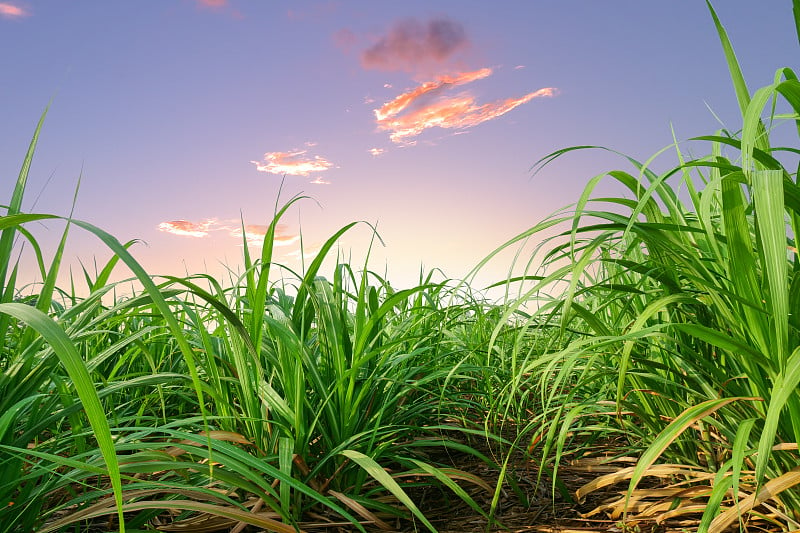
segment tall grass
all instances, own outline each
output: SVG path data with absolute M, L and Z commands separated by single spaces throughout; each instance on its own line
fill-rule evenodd
M 675 163 L 667 172 L 654 172 L 652 162 L 625 157 L 626 169 L 597 174 L 574 204 L 499 247 L 498 252 L 525 240 L 541 239 L 522 274 L 496 283 L 508 296 L 502 304 L 488 303 L 466 283 L 421 276 L 417 286 L 399 291 L 365 264 L 355 266 L 332 256 L 339 239 L 350 230 L 375 231 L 352 223 L 335 232 L 308 266 L 297 273 L 275 260 L 273 238 L 279 221 L 303 196 L 278 205 L 257 256 L 243 240 L 243 271 L 224 283 L 207 275 L 157 277 L 143 269 L 127 244 L 88 222 L 22 211 L 24 191 L 44 116 L 38 124 L 0 228 L 0 532 L 54 531 L 103 527 L 109 530 L 243 530 L 246 525 L 283 533 L 313 526 L 393 529 L 402 519 L 436 530 L 414 497 L 420 486 L 449 492 L 491 521 L 507 488 L 524 499 L 513 458 L 525 452 L 556 491 L 579 502 L 588 493 L 621 481 L 629 484 L 626 493 L 595 510 L 632 523 L 648 515 L 665 520 L 692 518 L 700 531 L 722 531 L 739 521 L 766 520 L 787 530 L 800 528 L 798 449 L 800 438 L 800 282 L 796 237 L 800 222 L 800 188 L 793 167 L 800 149 L 772 146 L 773 129 L 785 121 L 800 127 L 800 83 L 792 70 L 779 68 L 772 83 L 750 94 L 723 25 L 709 4 L 741 109 L 742 129 L 735 135 L 723 131 L 693 139 L 708 155 L 688 157 L 681 142 L 658 154 L 674 153 Z M 96 275 L 83 271 L 84 292 L 55 286 L 71 231 L 89 231 L 113 256 Z M 571 493 L 559 474 L 588 460 L 622 466 Z M 19 240 L 35 258 L 43 282 L 36 294 L 23 296 L 17 283 Z M 59 219 L 66 227 L 50 259 L 27 226 L 32 222 Z M 442 458 L 465 454 L 499 469 L 500 481 L 494 486 Z M 140 288 L 123 298 L 110 279 L 118 265 L 126 265 Z M 606 178 L 625 192 L 616 197 L 595 198 L 595 187 Z M 601 149 L 575 146 L 542 157 L 537 169 L 579 150 Z M 465 483 L 494 496 L 488 509 L 481 508 Z M 641 487 L 646 476 L 665 478 L 661 492 Z
M 528 422 L 526 441 L 556 468 L 567 451 L 568 440 L 591 431 L 610 439 L 624 434 L 630 452 L 640 457 L 634 468 L 608 475 L 607 482 L 629 479 L 628 492 L 614 507 L 631 513 L 647 491 L 636 491 L 642 478 L 655 472 L 657 460 L 714 473 L 701 489 L 648 502 L 650 515 L 663 503 L 664 518 L 702 514 L 699 531 L 722 531 L 740 519 L 767 514 L 772 521 L 792 530 L 800 527 L 800 500 L 797 444 L 800 440 L 800 324 L 794 310 L 800 308 L 797 247 L 800 195 L 795 168 L 784 166 L 800 152 L 794 147 L 772 147 L 771 133 L 782 121 L 800 125 L 800 83 L 791 68 L 780 68 L 771 84 L 749 93 L 726 32 L 709 3 L 742 114 L 742 127 L 737 135 L 721 132 L 692 139 L 708 148 L 706 157 L 687 157 L 677 142 L 673 145 L 677 165 L 662 174 L 651 170 L 652 163 L 626 158 L 632 169 L 608 171 L 591 179 L 572 212 L 563 212 L 512 240 L 507 246 L 535 235 L 551 225 L 567 226 L 564 232 L 548 241 L 545 265 L 553 272 L 539 277 L 529 291 L 530 296 L 564 279 L 569 285 L 558 297 L 542 305 L 524 325 L 529 331 L 556 330 L 545 353 L 528 353 L 515 375 L 518 386 L 508 394 L 508 405 L 521 406 L 520 389 L 538 386 L 543 404 L 556 412 Z M 626 193 L 617 197 L 593 198 L 594 187 L 603 179 L 614 181 Z M 597 147 L 574 147 L 548 154 L 536 166 L 545 166 L 575 150 L 591 150 Z M 510 305 L 504 320 L 521 305 Z M 521 338 L 520 352 L 531 346 Z
M 155 277 L 144 271 L 124 244 L 94 225 L 69 218 L 50 267 L 45 269 L 44 253 L 23 224 L 56 216 L 21 214 L 20 208 L 40 121 L 6 216 L 0 218 L 0 248 L 8 277 L 0 310 L 5 325 L 0 380 L 0 503 L 0 531 L 51 531 L 117 516 L 116 529 L 139 528 L 160 520 L 165 510 L 177 511 L 173 527 L 188 527 L 214 519 L 220 528 L 249 524 L 276 531 L 293 531 L 312 518 L 383 527 L 400 517 L 413 517 L 429 530 L 435 529 L 409 496 L 406 488 L 426 484 L 454 492 L 478 513 L 484 513 L 456 480 L 492 490 L 476 476 L 428 460 L 431 449 L 455 450 L 488 460 L 465 444 L 459 433 L 479 431 L 458 422 L 474 419 L 474 405 L 465 393 L 475 376 L 453 376 L 451 360 L 462 356 L 462 318 L 476 303 L 454 296 L 455 287 L 427 282 L 400 292 L 369 270 L 337 261 L 328 280 L 320 274 L 323 261 L 352 223 L 333 234 L 304 272 L 296 273 L 276 263 L 272 255 L 274 227 L 299 197 L 278 208 L 256 259 L 244 242 L 244 273 L 225 286 L 209 276 Z M 115 255 L 95 277 L 83 272 L 89 296 L 64 293 L 67 306 L 54 302 L 55 283 L 70 227 L 92 232 Z M 39 293 L 14 302 L 17 267 L 11 261 L 15 233 L 22 234 L 36 253 L 44 282 Z M 116 297 L 116 285 L 108 282 L 115 266 L 123 262 L 135 275 L 141 291 L 125 298 Z

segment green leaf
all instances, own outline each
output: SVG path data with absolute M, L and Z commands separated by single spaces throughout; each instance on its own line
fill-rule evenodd
M 121 530 L 124 533 L 124 523 L 121 481 L 119 467 L 113 440 L 107 418 L 85 364 L 71 340 L 55 321 L 40 311 L 28 305 L 17 303 L 0 303 L 0 312 L 26 322 L 48 342 L 66 370 L 81 400 L 106 464 L 114 493 Z
M 380 465 L 371 458 L 360 452 L 353 450 L 345 450 L 340 453 L 352 460 L 362 468 L 372 477 L 386 489 L 390 492 L 418 518 L 431 531 L 435 533 L 437 531 L 424 515 L 397 483 Z

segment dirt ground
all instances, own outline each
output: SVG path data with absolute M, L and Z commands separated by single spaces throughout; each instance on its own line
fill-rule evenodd
M 487 520 L 449 490 L 430 487 L 405 489 L 439 533 L 475 533 L 496 532 L 515 533 L 530 532 L 553 533 L 604 532 L 627 533 L 683 533 L 696 530 L 697 520 L 659 524 L 653 519 L 624 524 L 620 519 L 615 519 L 604 513 L 590 513 L 608 499 L 617 499 L 624 494 L 626 484 L 589 494 L 581 504 L 574 500 L 575 491 L 596 478 L 598 474 L 567 466 L 562 468 L 559 478 L 564 485 L 562 489 L 566 494 L 554 489 L 551 480 L 544 478 L 537 480 L 539 474 L 534 463 L 520 455 L 510 462 L 508 471 L 513 471 L 514 483 L 506 482 L 500 496 L 494 522 L 490 528 Z M 481 479 L 491 487 L 496 487 L 498 471 L 470 455 L 449 456 L 452 465 Z M 460 482 L 460 484 L 482 509 L 489 510 L 493 494 L 473 484 Z M 403 533 L 428 531 L 426 527 L 417 521 L 391 521 L 387 519 L 388 525 Z M 352 525 L 315 528 L 303 523 L 303 529 L 310 532 L 349 533 L 356 530 Z M 382 531 L 373 527 L 365 527 L 370 532 Z
M 515 473 L 516 491 L 509 482 L 504 485 L 495 515 L 496 524 L 487 529 L 488 521 L 455 496 L 446 494 L 436 489 L 427 489 L 428 494 L 417 500 L 421 509 L 440 533 L 517 532 L 603 532 L 648 533 L 682 531 L 686 529 L 672 529 L 656 524 L 653 520 L 640 522 L 636 527 L 624 527 L 620 520 L 613 520 L 603 515 L 587 518 L 581 517 L 597 507 L 608 496 L 614 496 L 625 489 L 621 488 L 608 494 L 593 494 L 580 504 L 574 500 L 575 490 L 591 481 L 597 475 L 563 468 L 560 478 L 569 494 L 569 499 L 553 488 L 552 480 L 545 478 L 537 480 L 538 472 L 531 462 L 522 458 L 517 458 L 510 466 Z M 459 467 L 482 478 L 491 486 L 495 487 L 498 472 L 477 461 L 471 461 Z M 463 486 L 483 509 L 489 509 L 493 495 L 479 488 Z M 424 531 L 419 523 L 403 527 L 402 531 Z

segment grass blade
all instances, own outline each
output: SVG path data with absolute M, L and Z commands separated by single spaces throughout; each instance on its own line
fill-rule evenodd
M 48 342 L 66 370 L 84 407 L 106 464 L 113 489 L 121 531 L 123 533 L 125 528 L 122 504 L 122 487 L 119 466 L 109 425 L 92 380 L 82 359 L 71 340 L 55 321 L 40 311 L 28 305 L 16 303 L 0 303 L 0 312 L 26 322 Z
M 435 533 L 437 531 L 413 502 L 392 477 L 377 463 L 371 458 L 359 452 L 352 450 L 345 450 L 340 453 L 355 462 L 369 474 L 374 479 L 390 492 L 407 508 L 431 531 Z

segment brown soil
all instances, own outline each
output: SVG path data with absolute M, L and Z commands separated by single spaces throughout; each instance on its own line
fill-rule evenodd
M 620 520 L 612 520 L 603 516 L 587 518 L 580 516 L 596 508 L 609 494 L 593 494 L 580 504 L 574 500 L 575 490 L 592 480 L 597 475 L 563 467 L 558 479 L 564 483 L 567 493 L 566 497 L 558 490 L 553 490 L 552 481 L 545 477 L 537 481 L 538 471 L 530 460 L 517 456 L 509 466 L 509 471 L 514 473 L 516 491 L 509 482 L 505 483 L 499 499 L 494 523 L 490 528 L 487 520 L 478 514 L 457 497 L 429 487 L 419 502 L 421 509 L 440 533 L 505 532 L 594 532 L 635 532 L 648 533 L 680 531 L 657 525 L 653 520 L 640 522 L 637 529 L 623 527 Z M 479 476 L 491 486 L 497 486 L 498 471 L 476 460 L 460 464 L 459 468 Z M 462 485 L 482 509 L 489 509 L 493 495 L 477 487 Z M 400 529 L 404 531 L 425 531 L 421 524 L 413 524 Z

